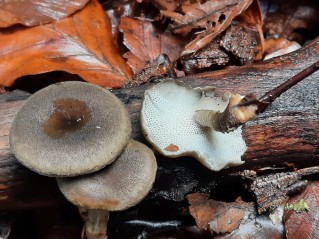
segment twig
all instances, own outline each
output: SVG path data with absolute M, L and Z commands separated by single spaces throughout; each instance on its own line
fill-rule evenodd
M 289 79 L 285 82 L 268 92 L 258 99 L 257 100 L 256 94 L 252 93 L 247 95 L 241 99 L 233 95 L 230 99 L 229 104 L 224 112 L 215 112 L 214 114 L 210 114 L 209 119 L 204 121 L 211 122 L 209 127 L 211 127 L 218 131 L 225 133 L 226 132 L 230 132 L 249 121 L 257 114 L 262 112 L 277 98 L 282 94 L 301 81 L 319 69 L 319 59 L 317 62 L 300 72 L 296 75 Z M 209 126 L 203 123 L 198 119 L 204 118 L 204 114 L 198 111 L 196 118 L 198 123 L 204 126 Z
M 266 93 L 261 97 L 257 100 L 255 94 L 249 94 L 244 97 L 238 105 L 238 106 L 242 106 L 257 105 L 257 113 L 261 113 L 262 112 L 277 98 L 283 93 L 285 92 L 298 83 L 316 71 L 319 70 L 319 59 L 317 62 L 310 66 L 305 69 L 272 90 Z

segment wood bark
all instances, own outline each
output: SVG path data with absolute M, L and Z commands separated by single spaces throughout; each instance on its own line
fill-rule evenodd
M 308 167 L 319 164 L 319 119 L 318 115 L 319 109 L 319 73 L 316 72 L 285 93 L 261 114 L 243 127 L 243 135 L 247 145 L 247 150 L 242 159 L 246 162 L 241 166 L 224 170 L 225 173 L 247 169 L 259 170 L 264 168 L 289 167 Z M 0 95 L 0 209 L 25 208 L 36 206 L 42 206 L 52 203 L 56 203 L 61 197 L 53 179 L 38 175 L 21 166 L 10 152 L 8 141 L 10 126 L 14 116 L 30 94 L 18 91 Z M 184 77 L 179 79 L 195 87 L 213 86 L 218 88 L 218 95 L 228 91 L 235 93 L 247 94 L 253 92 L 260 96 L 272 89 L 315 62 L 319 59 L 319 38 L 315 40 L 296 52 L 257 64 L 238 67 L 229 67 L 228 69 Z M 126 105 L 130 113 L 133 127 L 133 138 L 140 141 L 146 142 L 140 130 L 139 115 L 144 91 L 151 87 L 153 83 L 113 91 Z

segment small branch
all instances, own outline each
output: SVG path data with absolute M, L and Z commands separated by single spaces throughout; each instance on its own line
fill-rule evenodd
M 239 104 L 238 106 L 240 106 L 257 105 L 258 109 L 257 108 L 257 113 L 261 113 L 262 112 L 277 98 L 283 93 L 285 92 L 298 83 L 316 71 L 319 70 L 319 59 L 318 61 L 297 74 L 272 90 L 267 92 L 263 96 L 258 99 L 257 99 L 255 94 L 249 94 L 245 96 Z
M 275 88 L 269 91 L 257 100 L 256 94 L 252 93 L 247 95 L 241 99 L 237 97 L 232 96 L 228 105 L 224 112 L 218 112 L 208 115 L 211 117 L 208 117 L 201 112 L 197 113 L 196 118 L 199 124 L 213 128 L 218 131 L 223 132 L 223 133 L 232 131 L 250 120 L 257 114 L 262 112 L 277 98 L 282 94 L 301 81 L 319 69 L 319 59 L 317 62 L 310 66 L 305 69 Z M 207 117 L 211 123 L 210 125 L 203 125 L 199 119 Z M 239 103 L 233 103 L 237 101 Z M 233 100 L 236 98 L 238 100 Z M 203 120 L 206 122 L 207 120 Z

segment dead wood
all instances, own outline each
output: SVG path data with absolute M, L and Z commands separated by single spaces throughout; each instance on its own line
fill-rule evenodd
M 319 97 L 319 85 L 318 81 L 319 73 L 317 72 L 310 76 L 277 99 L 265 112 L 259 115 L 252 121 L 247 123 L 243 128 L 243 135 L 248 148 L 242 159 L 246 162 L 241 166 L 225 170 L 225 172 L 249 169 L 273 168 L 282 166 L 295 167 L 310 167 L 319 163 Z M 59 194 L 55 185 L 54 179 L 37 175 L 20 165 L 11 153 L 8 144 L 8 137 L 10 126 L 14 116 L 29 94 L 17 91 L 0 95 L 0 203 L 0 209 L 5 209 L 22 207 L 26 208 L 33 205 L 42 206 L 52 203 L 56 203 Z M 194 87 L 213 86 L 219 88 L 220 94 L 227 91 L 244 94 L 253 92 L 260 96 L 283 82 L 315 62 L 319 60 L 319 39 L 316 39 L 305 47 L 291 54 L 249 66 L 234 67 L 219 71 L 205 73 L 181 78 L 185 82 L 190 84 Z M 130 113 L 133 126 L 133 138 L 145 142 L 144 138 L 141 133 L 139 122 L 139 114 L 144 91 L 154 84 L 146 84 L 141 86 L 117 90 L 113 91 L 126 105 Z
M 274 102 L 265 111 L 243 127 L 243 134 L 248 148 L 243 158 L 246 163 L 239 167 L 232 168 L 229 170 L 258 169 L 265 167 L 280 167 L 284 166 L 295 167 L 310 167 L 319 163 L 319 85 L 318 80 L 319 74 L 318 72 L 311 75 L 288 91 L 283 94 Z M 305 47 L 297 51 L 290 54 L 257 64 L 239 67 L 234 67 L 219 71 L 209 72 L 185 77 L 179 79 L 195 87 L 212 86 L 218 88 L 220 95 L 227 91 L 244 95 L 253 92 L 259 97 L 287 80 L 315 62 L 319 60 L 319 39 L 316 39 Z M 143 85 L 136 88 L 122 89 L 114 92 L 124 101 L 130 112 L 134 127 L 133 138 L 140 140 L 144 137 L 141 134 L 139 123 L 139 114 L 143 92 L 152 85 Z

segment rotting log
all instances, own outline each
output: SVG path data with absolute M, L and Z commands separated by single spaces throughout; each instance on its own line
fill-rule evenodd
M 319 72 L 315 72 L 279 97 L 265 111 L 243 127 L 243 135 L 248 148 L 242 159 L 246 162 L 241 166 L 229 169 L 232 170 L 254 169 L 283 167 L 307 167 L 319 164 Z M 212 86 L 218 88 L 217 94 L 221 95 L 225 92 L 239 93 L 243 95 L 250 93 L 255 93 L 259 97 L 287 80 L 315 62 L 319 60 L 319 37 L 306 46 L 290 54 L 276 58 L 257 64 L 239 67 L 233 67 L 223 70 L 210 72 L 179 78 L 184 82 L 189 84 L 194 87 Z M 152 84 L 139 86 L 138 88 L 123 89 L 113 92 L 117 95 L 124 101 L 130 112 L 134 127 L 133 137 L 137 139 L 142 138 L 139 122 L 139 114 L 144 91 L 149 88 Z
M 285 166 L 292 167 L 308 167 L 319 164 L 319 85 L 318 81 L 319 73 L 316 72 L 285 93 L 261 114 L 243 127 L 243 135 L 248 148 L 242 159 L 247 163 L 224 171 L 225 173 L 236 170 L 250 169 L 273 168 Z M 29 94 L 17 91 L 0 95 L 0 209 L 39 207 L 57 202 L 61 196 L 58 191 L 54 179 L 38 175 L 21 166 L 10 152 L 8 141 L 9 130 L 14 116 L 23 103 L 27 99 Z M 218 88 L 219 95 L 227 91 L 244 94 L 253 92 L 260 96 L 312 64 L 319 59 L 319 38 L 294 53 L 249 66 L 234 67 L 223 70 L 185 77 L 179 79 L 195 87 L 213 86 Z M 113 91 L 126 105 L 130 113 L 133 127 L 133 138 L 140 141 L 145 142 L 140 130 L 139 115 L 144 91 L 153 85 L 152 83 L 130 88 L 126 88 Z

